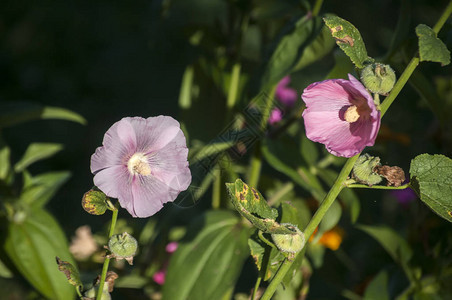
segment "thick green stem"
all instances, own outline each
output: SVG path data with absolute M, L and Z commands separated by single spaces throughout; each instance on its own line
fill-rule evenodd
M 317 16 L 319 14 L 321 7 L 323 3 L 323 0 L 316 0 L 315 4 L 314 5 L 314 9 L 313 7 L 312 14 L 313 16 Z
M 100 281 L 96 298 L 96 300 L 101 300 L 107 272 L 108 270 L 110 260 L 111 259 L 106 257 L 104 262 Z M 108 238 L 111 238 L 114 232 L 116 224 L 118 213 L 119 202 L 117 202 L 114 208 L 112 215 L 112 221 L 111 221 L 109 233 Z
M 419 64 L 419 58 L 417 57 L 413 57 L 413 58 L 408 65 L 394 86 L 390 94 L 383 102 L 380 107 L 381 109 L 381 113 L 382 117 L 396 98 L 404 86 L 407 82 L 411 75 Z
M 344 186 L 343 184 L 352 170 L 353 166 L 359 155 L 355 155 L 355 156 L 347 160 L 343 168 L 329 192 L 326 196 L 324 200 L 320 205 L 318 209 L 304 230 L 305 238 L 307 241 L 313 233 L 336 198 Z M 282 265 L 278 272 L 270 283 L 261 300 L 269 300 L 272 296 L 276 290 L 276 289 L 287 273 L 296 257 L 291 261 L 285 261 Z
M 443 13 L 433 28 L 433 30 L 437 35 L 441 29 L 451 14 L 452 12 L 452 1 L 450 1 L 448 5 L 443 12 Z
M 347 160 L 331 189 L 306 227 L 304 233 L 307 241 L 323 218 L 331 205 L 335 200 L 339 193 L 345 185 L 344 184 L 353 167 L 353 166 L 359 155 L 358 154 Z M 383 116 L 400 92 L 419 63 L 419 57 L 414 57 L 410 62 L 395 85 L 389 96 L 385 100 L 381 106 L 381 115 Z M 296 257 L 291 261 L 287 260 L 283 263 L 262 297 L 261 300 L 270 300 L 276 290 L 276 289 L 283 279 Z M 435 32 L 439 32 L 439 31 L 449 16 L 452 12 L 452 1 L 451 1 L 434 27 Z M 302 251 L 296 255 L 302 255 L 306 245 L 305 245 Z
M 406 83 L 418 65 L 419 63 L 419 57 L 415 56 L 412 59 L 394 86 L 390 94 L 384 101 L 381 106 L 381 115 L 383 116 L 386 112 L 399 93 Z M 438 34 L 442 27 L 450 16 L 452 12 L 452 1 L 450 1 L 448 5 L 443 12 L 443 13 L 433 28 L 434 32 Z

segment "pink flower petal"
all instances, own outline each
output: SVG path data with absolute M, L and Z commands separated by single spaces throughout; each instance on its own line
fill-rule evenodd
M 121 207 L 126 208 L 133 217 L 147 217 L 153 215 L 162 208 L 164 203 L 174 201 L 180 192 L 188 188 L 191 181 L 191 175 L 187 160 L 188 151 L 184 134 L 181 130 L 177 121 L 170 117 L 159 116 L 146 119 L 140 117 L 124 118 L 111 126 L 104 136 L 103 146 L 98 148 L 91 158 L 91 171 L 95 174 L 94 181 L 95 185 L 104 192 L 107 196 L 118 199 Z
M 278 88 L 287 86 L 291 81 L 291 80 L 290 76 L 286 76 L 284 77 L 278 82 L 277 87 Z
M 275 97 L 282 103 L 286 106 L 290 107 L 294 105 L 297 99 L 297 94 L 296 90 L 286 86 L 291 82 L 291 80 L 289 76 L 287 76 L 282 79 L 281 80 L 277 85 L 275 93 Z
M 102 170 L 95 174 L 94 179 L 94 184 L 109 197 L 118 199 L 121 206 L 129 211 L 132 209 L 133 211 L 133 201 L 129 201 L 132 197 L 132 192 L 128 184 L 131 180 L 131 176 L 127 169 L 127 167 L 122 165 L 119 165 L 107 168 Z
M 172 242 L 168 243 L 165 249 L 167 253 L 173 253 L 177 250 L 178 246 L 178 242 Z
M 349 74 L 350 80 L 336 79 L 314 83 L 308 86 L 301 96 L 307 107 L 303 113 L 307 137 L 313 141 L 323 143 L 329 152 L 337 156 L 351 157 L 362 151 L 364 147 L 373 145 L 380 126 L 380 113 L 376 108 L 371 96 L 361 83 Z M 359 120 L 353 123 L 349 123 L 343 118 L 344 111 L 353 105 L 359 107 L 361 111 L 361 115 Z
M 271 113 L 268 121 L 270 125 L 274 125 L 276 123 L 280 122 L 282 119 L 282 113 L 280 109 L 276 108 L 274 109 L 273 109 Z
M 153 278 L 154 282 L 155 282 L 160 285 L 163 285 L 165 283 L 166 271 L 167 270 L 161 270 L 154 273 Z

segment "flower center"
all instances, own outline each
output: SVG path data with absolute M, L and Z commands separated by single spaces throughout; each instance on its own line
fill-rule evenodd
M 348 107 L 344 114 L 344 119 L 349 123 L 353 123 L 357 121 L 359 119 L 360 115 L 357 106 L 353 105 L 353 106 Z
M 142 153 L 135 153 L 129 160 L 127 164 L 127 167 L 130 173 L 134 174 L 144 175 L 142 176 L 147 176 L 151 174 L 151 169 L 148 163 L 146 156 Z

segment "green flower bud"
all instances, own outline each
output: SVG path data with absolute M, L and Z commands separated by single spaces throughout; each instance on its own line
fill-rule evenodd
M 367 89 L 374 93 L 385 95 L 389 93 L 392 89 L 395 83 L 396 79 L 395 73 L 392 68 L 388 65 L 378 63 L 367 65 L 362 71 L 361 74 L 361 81 Z
M 135 256 L 138 246 L 137 240 L 131 235 L 126 232 L 121 234 L 113 235 L 110 239 L 108 243 L 108 250 L 112 253 L 107 257 L 119 259 L 125 259 L 131 266 L 133 263 L 133 256 Z
M 294 234 L 271 234 L 272 239 L 279 250 L 283 252 L 293 253 L 297 253 L 302 249 L 305 244 L 305 237 L 303 233 L 298 229 L 298 227 L 289 223 L 282 223 L 281 225 L 291 230 Z
M 352 172 L 354 179 L 364 184 L 371 186 L 379 183 L 382 181 L 382 177 L 378 174 L 374 172 L 375 167 L 380 166 L 380 158 L 371 156 L 368 154 L 364 154 L 359 157 L 355 163 L 354 167 Z
M 82 206 L 85 211 L 91 214 L 96 215 L 100 215 L 104 214 L 108 207 L 107 202 L 108 198 L 107 197 L 102 191 L 91 189 L 91 190 L 87 192 L 83 195 L 82 202 Z

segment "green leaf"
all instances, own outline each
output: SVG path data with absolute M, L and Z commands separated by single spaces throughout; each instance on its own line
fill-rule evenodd
M 58 268 L 66 277 L 69 283 L 74 286 L 81 289 L 83 288 L 83 285 L 80 279 L 80 275 L 77 269 L 70 263 L 66 261 L 61 260 L 59 257 L 56 257 L 56 262 L 58 266 Z
M 278 270 L 281 264 L 286 258 L 280 251 L 276 248 L 271 247 L 266 244 L 259 238 L 257 234 L 253 234 L 248 240 L 248 243 L 252 257 L 264 281 L 271 280 Z
M 305 136 L 303 136 L 301 142 L 301 147 L 300 151 L 303 158 L 308 164 L 310 166 L 312 166 L 316 164 L 318 159 L 318 150 L 315 144 L 311 141 Z
M 346 189 L 342 189 L 338 197 L 340 199 L 341 199 L 345 207 L 349 211 L 352 224 L 356 222 L 359 216 L 360 210 L 360 200 L 352 189 L 344 188 Z M 317 169 L 317 174 L 318 172 L 320 178 L 326 182 L 330 187 L 334 182 L 338 175 L 338 172 L 330 169 Z
M 0 180 L 5 180 L 7 177 L 10 171 L 10 148 L 4 143 L 2 138 L 0 136 Z
M 33 143 L 29 145 L 29 146 L 20 161 L 15 164 L 14 169 L 16 173 L 22 172 L 22 171 L 35 162 L 48 158 L 52 156 L 63 149 L 63 147 L 61 144 L 49 143 Z
M 303 57 L 305 47 L 309 45 L 312 40 L 318 36 L 323 26 L 320 17 L 305 16 L 298 19 L 295 23 L 291 23 L 284 29 L 284 33 L 272 53 L 270 59 L 266 60 L 267 62 L 261 84 L 262 87 L 274 85 L 280 81 L 285 76 L 292 72 Z M 311 63 L 315 57 L 309 57 L 309 53 L 306 53 L 303 64 L 306 66 L 310 59 Z M 314 48 L 309 51 L 314 51 Z
M 419 39 L 419 53 L 420 61 L 424 61 L 439 62 L 443 66 L 450 64 L 450 52 L 445 45 L 441 40 L 437 38 L 436 33 L 428 26 L 424 24 L 419 24 L 416 28 L 416 33 Z
M 302 161 L 295 145 L 281 142 L 282 138 L 279 142 L 273 142 L 267 139 L 264 139 L 261 150 L 265 159 L 273 168 L 289 177 L 296 183 L 308 191 L 320 202 L 326 194 L 320 185 L 318 185 L 316 177 L 304 167 L 299 167 L 297 171 L 291 167 L 294 165 L 302 166 Z M 292 152 L 296 153 L 299 158 L 292 158 Z M 291 152 L 291 147 L 295 149 Z
M 333 67 L 325 78 L 326 79 L 336 79 L 340 78 L 344 79 L 348 78 L 348 74 L 354 72 L 355 68 L 352 62 L 351 61 L 343 51 L 337 50 L 338 51 L 334 51 L 334 55 L 335 63 L 334 67 Z
M 26 180 L 19 200 L 27 204 L 39 207 L 43 207 L 55 194 L 62 185 L 70 178 L 71 174 L 69 171 L 62 171 L 58 172 L 50 172 L 31 177 Z
M 7 278 L 13 278 L 14 276 L 14 275 L 3 262 L 4 261 L 0 260 L 0 277 Z
M 171 258 L 163 290 L 163 299 L 221 299 L 233 288 L 242 268 L 244 261 L 249 254 L 247 243 L 250 231 L 240 225 L 240 219 L 233 213 L 229 211 L 210 211 L 193 221 L 188 230 L 187 235 L 180 243 L 178 248 Z
M 368 57 L 365 45 L 359 32 L 351 23 L 337 16 L 328 16 L 323 18 L 326 25 L 330 30 L 331 34 L 336 41 L 336 43 L 345 53 L 355 65 L 358 68 L 364 68 L 365 64 L 373 60 Z
M 0 128 L 3 128 L 29 121 L 41 119 L 58 119 L 76 122 L 83 125 L 86 124 L 86 120 L 80 115 L 69 110 L 57 107 L 43 106 L 34 103 L 24 102 L 4 102 L 0 104 Z
M 393 230 L 391 228 L 383 226 L 375 226 L 357 225 L 357 228 L 365 232 L 370 235 L 380 243 L 380 244 L 389 254 L 395 261 L 403 264 L 407 263 L 411 258 L 413 253 L 408 243 Z
M 275 220 L 277 218 L 278 214 L 277 210 L 269 206 L 267 202 L 261 194 L 261 193 L 252 187 L 251 188 L 240 179 L 237 179 L 234 184 L 226 184 L 234 202 L 240 207 L 242 207 L 250 213 L 255 214 L 262 218 L 267 218 Z
M 321 236 L 321 234 L 331 229 L 337 225 L 340 220 L 342 214 L 342 210 L 341 205 L 337 202 L 339 201 L 334 201 L 326 213 L 319 226 L 319 229 L 318 236 Z
M 322 26 L 322 28 L 320 32 L 315 38 L 304 50 L 298 62 L 294 68 L 293 68 L 292 72 L 299 70 L 307 66 L 320 59 L 330 52 L 333 48 L 334 44 L 334 40 L 331 36 L 330 30 L 326 26 Z
M 363 300 L 388 300 L 390 299 L 388 293 L 388 276 L 386 271 L 382 271 L 377 274 L 369 284 L 366 289 L 365 291 Z
M 40 209 L 36 209 L 31 211 L 22 223 L 9 222 L 8 231 L 4 245 L 6 253 L 20 272 L 41 294 L 50 299 L 60 299 L 65 300 L 74 298 L 75 289 L 71 285 L 67 283 L 66 278 L 59 270 L 55 262 L 55 257 L 60 256 L 74 265 L 71 255 L 68 250 L 68 245 L 64 234 L 59 225 L 52 216 L 44 210 Z
M 421 154 L 413 159 L 411 162 L 410 169 L 411 185 L 418 193 L 422 201 L 427 205 L 437 214 L 452 223 L 452 160 L 444 155 L 437 155 Z

